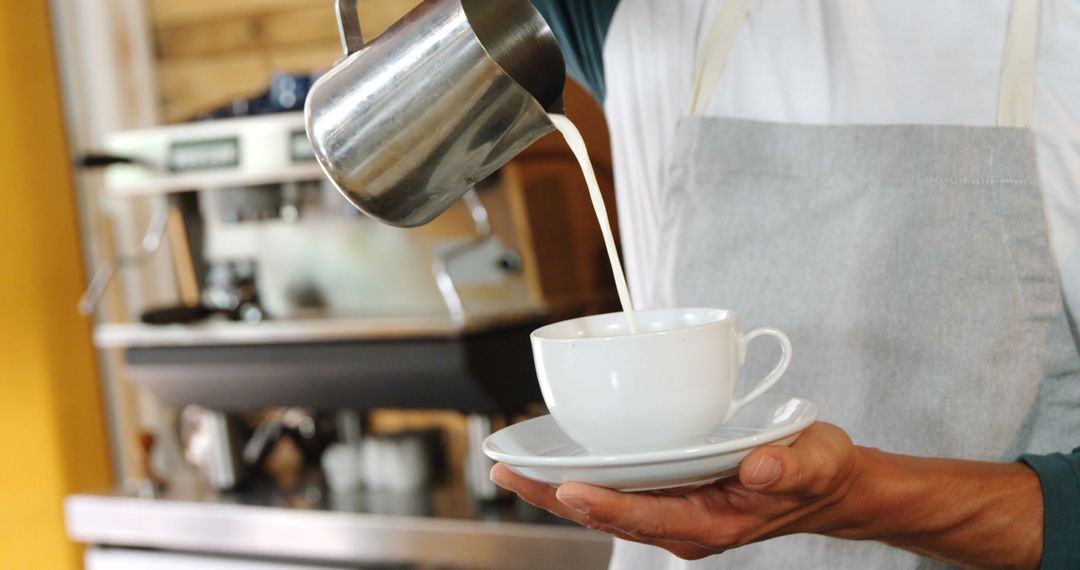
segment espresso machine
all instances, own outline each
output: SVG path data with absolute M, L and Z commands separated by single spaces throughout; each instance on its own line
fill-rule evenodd
M 197 404 L 222 409 L 274 406 L 447 408 L 489 413 L 512 411 L 536 399 L 527 342 L 521 342 L 523 332 L 545 318 L 548 309 L 535 285 L 538 268 L 527 263 L 524 229 L 515 217 L 513 168 L 486 179 L 434 224 L 409 230 L 387 226 L 361 215 L 326 181 L 312 156 L 299 112 L 117 133 L 106 139 L 107 155 L 125 159 L 105 171 L 106 200 L 137 202 L 150 212 L 144 228 L 132 227 L 125 234 L 140 236 L 131 252 L 101 266 L 82 302 L 90 310 L 112 282 L 134 283 L 123 295 L 134 316 L 129 322 L 101 322 L 94 332 L 98 346 L 125 348 L 129 376 L 171 405 Z M 138 221 L 117 216 L 114 224 L 136 226 Z M 135 292 L 153 288 L 143 300 Z M 170 286 L 146 282 L 152 276 Z

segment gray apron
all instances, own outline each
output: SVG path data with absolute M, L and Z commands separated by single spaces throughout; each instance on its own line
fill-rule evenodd
M 738 310 L 746 327 L 767 322 L 787 332 L 795 349 L 792 366 L 775 391 L 808 397 L 821 406 L 821 419 L 844 427 L 858 444 L 906 454 L 1012 461 L 1021 453 L 1065 451 L 1080 443 L 1080 358 L 1049 245 L 1030 121 L 1034 71 L 1037 7 L 1034 0 L 1016 0 L 1007 37 L 997 127 L 928 126 L 814 126 L 690 116 L 679 122 L 664 201 L 666 216 L 657 246 L 666 265 L 656 277 L 659 298 L 647 300 L 646 306 L 713 306 Z M 799 534 L 745 547 L 697 562 L 684 562 L 656 548 L 619 541 L 612 562 L 613 569 L 738 568 L 930 568 L 937 564 L 879 544 Z M 695 84 L 714 85 L 745 13 L 746 0 L 727 0 L 710 34 Z M 751 354 L 748 378 L 768 367 L 776 355 Z M 709 97 L 695 89 L 693 108 L 700 112 Z

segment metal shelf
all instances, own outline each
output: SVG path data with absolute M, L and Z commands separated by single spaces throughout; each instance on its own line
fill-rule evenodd
M 306 500 L 267 494 L 217 495 L 211 492 L 174 493 L 160 497 L 140 498 L 120 493 L 70 495 L 65 501 L 65 520 L 69 537 L 81 543 L 233 556 L 350 565 L 377 562 L 428 564 L 453 567 L 606 569 L 612 546 L 610 538 L 598 532 L 568 524 L 520 502 L 480 506 L 469 501 L 462 490 L 446 490 L 407 495 L 378 493 L 363 497 L 330 498 L 315 505 L 302 505 Z
M 173 406 L 195 404 L 222 410 L 242 410 L 288 405 L 323 408 L 350 407 L 363 410 L 381 407 L 446 408 L 487 413 L 513 412 L 541 399 L 531 358 L 529 333 L 544 321 L 537 313 L 520 311 L 473 318 L 458 326 L 447 317 L 319 320 L 253 323 L 217 322 L 194 325 L 103 325 L 94 332 L 98 347 L 123 348 L 127 376 L 134 383 L 156 394 L 160 401 Z

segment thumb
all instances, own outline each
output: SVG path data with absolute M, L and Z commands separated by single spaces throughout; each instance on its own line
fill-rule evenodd
M 775 445 L 762 447 L 752 453 L 742 462 L 739 472 L 740 483 L 749 489 L 768 494 L 814 496 L 825 496 L 839 488 L 854 471 L 857 453 L 848 436 L 844 431 L 830 424 L 816 423 L 802 433 L 797 441 L 789 447 Z

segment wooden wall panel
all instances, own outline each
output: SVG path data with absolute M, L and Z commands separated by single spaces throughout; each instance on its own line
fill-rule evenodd
M 215 22 L 209 20 L 198 25 L 163 27 L 158 27 L 155 31 L 155 42 L 156 54 L 159 61 L 166 64 L 180 59 L 240 50 L 257 43 L 257 27 L 254 21 L 239 18 Z
M 165 122 L 182 122 L 228 104 L 234 100 L 253 96 L 265 89 L 274 73 L 283 72 L 309 73 L 329 69 L 341 55 L 333 0 L 147 0 L 159 73 L 160 104 Z M 359 7 L 364 34 L 369 39 L 374 38 L 416 5 L 419 0 L 360 0 Z
M 370 39 L 378 36 L 391 25 L 420 3 L 420 0 L 359 0 L 359 10 L 363 31 L 365 38 Z
M 283 47 L 301 44 L 314 44 L 331 42 L 339 45 L 336 29 L 337 24 L 334 12 L 323 5 L 294 10 L 268 13 L 257 20 L 257 39 L 265 45 Z
M 283 71 L 304 73 L 329 69 L 341 54 L 340 44 L 336 41 L 318 44 L 307 44 L 301 47 L 276 47 L 267 51 L 268 67 L 272 73 L 276 71 Z
M 180 122 L 189 120 L 239 98 L 249 97 L 263 90 L 269 77 L 265 55 L 251 50 L 239 53 L 219 56 L 212 58 L 179 58 L 161 62 L 158 69 L 159 91 L 162 101 L 162 113 L 167 122 Z
M 330 11 L 335 4 L 330 0 L 162 0 L 149 0 L 151 15 L 151 21 L 154 27 L 162 27 L 182 25 L 195 25 L 208 21 L 218 21 L 229 18 L 243 18 L 262 13 L 323 5 Z
M 284 47 L 316 43 L 337 43 L 336 22 L 333 12 L 324 6 L 318 6 L 217 21 L 204 21 L 190 25 L 159 27 L 156 31 L 156 46 L 159 60 L 166 62 L 179 59 L 251 50 L 256 48 Z

